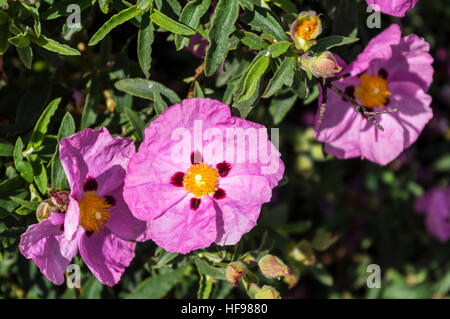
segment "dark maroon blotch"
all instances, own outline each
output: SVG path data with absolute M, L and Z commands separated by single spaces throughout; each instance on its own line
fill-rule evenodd
M 105 202 L 110 205 L 113 206 L 116 204 L 116 201 L 114 197 L 110 195 L 108 195 L 104 197 Z
M 90 191 L 96 191 L 98 187 L 98 184 L 95 178 L 89 177 L 84 181 L 83 188 L 83 189 L 85 192 Z
M 390 103 L 390 99 L 388 98 L 387 97 L 385 104 L 384 102 L 384 106 L 386 106 Z
M 89 238 L 93 233 L 93 231 L 86 231 L 86 234 Z
M 197 164 L 203 162 L 203 158 L 201 153 L 197 151 L 191 153 L 191 163 L 193 164 Z
M 64 232 L 64 224 L 61 224 L 60 229 L 60 231 Z
M 345 92 L 347 95 L 353 98 L 355 98 L 354 94 L 355 90 L 355 87 L 353 86 L 348 86 L 347 88 L 346 86 Z M 348 101 L 347 100 L 343 98 L 344 101 Z
M 231 165 L 228 163 L 224 161 L 225 162 L 218 163 L 216 166 L 217 169 L 220 176 L 222 177 L 226 177 L 231 169 Z
M 171 184 L 178 187 L 182 187 L 183 185 L 184 174 L 185 175 L 183 172 L 176 172 L 171 178 Z
M 387 79 L 388 75 L 388 73 L 386 69 L 382 68 L 381 70 L 380 68 L 378 75 L 385 79 Z
M 226 193 L 223 189 L 219 188 L 218 188 L 215 193 L 214 192 L 213 198 L 217 200 L 223 199 L 226 195 Z
M 201 201 L 201 199 L 196 198 L 192 198 L 190 202 L 190 206 L 192 210 L 197 210 L 199 208 Z

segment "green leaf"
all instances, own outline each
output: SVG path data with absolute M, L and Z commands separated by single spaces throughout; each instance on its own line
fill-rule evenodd
M 298 11 L 295 5 L 289 0 L 269 0 L 279 7 L 289 14 L 296 16 L 297 16 L 298 12 Z
M 101 10 L 104 14 L 107 14 L 109 10 L 109 5 L 111 1 L 112 0 L 100 0 L 98 1 L 99 5 L 99 6 Z
M 45 167 L 43 163 L 40 158 L 36 155 L 32 153 L 30 157 L 31 161 L 31 165 L 33 170 L 33 178 L 40 192 L 44 195 L 47 193 L 48 183 L 48 179 Z
M 283 54 L 288 50 L 292 43 L 288 41 L 279 41 L 272 44 L 268 47 L 269 52 L 271 53 L 271 57 L 274 58 L 275 58 Z
M 242 43 L 248 47 L 253 50 L 260 50 L 265 49 L 268 47 L 268 43 L 261 38 L 261 36 L 259 36 L 254 33 L 247 31 L 240 31 L 236 33 L 236 34 Z
M 86 97 L 85 105 L 84 106 L 81 120 L 80 129 L 83 130 L 88 127 L 92 126 L 96 122 L 97 116 L 97 111 L 100 98 L 100 94 L 99 92 L 97 75 L 94 71 L 88 84 L 89 88 L 89 91 Z
M 78 50 L 74 49 L 67 45 L 63 44 L 60 43 L 52 39 L 48 38 L 43 35 L 39 36 L 41 37 L 31 39 L 35 42 L 35 43 L 44 48 L 50 51 L 55 52 L 62 55 L 74 56 L 81 55 L 81 54 Z
M 320 52 L 327 51 L 334 47 L 339 46 L 350 44 L 359 41 L 359 38 L 351 37 L 349 37 L 334 35 L 328 37 L 322 38 L 317 40 L 317 44 L 311 47 L 311 51 L 316 53 Z
M 220 280 L 226 280 L 225 270 L 220 268 L 215 267 L 210 265 L 205 261 L 197 257 L 195 257 L 194 261 L 200 273 Z
M 83 285 L 83 288 L 81 294 L 80 293 L 80 298 L 85 299 L 100 299 L 101 297 L 101 293 L 103 289 L 103 284 L 99 281 L 93 276 L 91 276 L 87 282 Z
M 433 169 L 439 172 L 450 172 L 450 154 L 446 154 L 444 155 L 432 164 Z
M 28 5 L 21 1 L 21 5 L 29 12 L 30 12 L 33 18 L 34 22 L 34 30 L 37 37 L 39 37 L 41 34 L 41 25 L 40 21 L 39 12 L 37 8 L 33 6 Z
M 19 204 L 33 211 L 36 211 L 40 203 L 39 202 L 35 202 L 24 200 L 20 198 L 12 196 L 10 196 L 10 199 Z
M 35 149 L 41 145 L 47 132 L 48 126 L 51 118 L 56 111 L 62 98 L 58 98 L 51 101 L 40 117 L 33 131 L 29 142 L 27 148 L 28 149 L 32 148 Z
M 128 299 L 158 299 L 163 297 L 169 293 L 171 289 L 183 279 L 184 275 L 188 268 L 188 265 L 179 267 L 175 270 L 165 273 L 161 275 L 153 275 L 145 280 L 139 284 L 135 290 L 126 297 Z
M 31 46 L 26 46 L 28 47 L 16 47 L 19 57 L 21 61 L 27 69 L 31 69 L 32 68 L 33 52 Z
M 204 98 L 205 96 L 203 91 L 199 83 L 198 82 L 197 80 L 194 85 L 194 97 L 199 98 Z
M 125 106 L 124 108 L 126 116 L 127 116 L 129 120 L 132 127 L 133 127 L 136 138 L 139 142 L 143 141 L 145 124 L 143 120 L 140 118 L 138 113 L 133 110 L 128 106 Z
M 211 27 L 208 33 L 208 37 L 210 44 L 206 52 L 205 63 L 205 76 L 212 76 L 218 69 L 220 65 L 224 62 L 231 47 L 230 38 L 231 33 L 233 33 L 235 29 L 235 25 L 239 12 L 239 4 L 238 0 L 219 0 L 219 1 L 216 7 L 212 21 Z
M 209 276 L 202 276 L 204 275 L 200 276 L 199 288 L 197 294 L 197 298 L 200 299 L 208 299 L 211 294 L 212 290 L 213 282 L 213 278 Z
M 6 52 L 9 47 L 10 43 L 8 42 L 9 34 L 10 36 L 9 29 L 9 25 L 7 24 L 0 24 L 0 55 L 2 55 Z
M 5 140 L 1 139 L 0 140 L 0 157 L 8 157 L 13 156 L 14 150 L 14 145 Z
M 270 103 L 269 110 L 269 111 L 273 118 L 274 122 L 274 124 L 279 124 L 284 118 L 289 111 L 293 106 L 295 103 L 297 99 L 297 95 L 293 94 L 292 95 L 292 91 L 291 94 L 286 96 L 279 96 L 272 98 Z
M 166 265 L 171 261 L 176 258 L 179 254 L 177 253 L 169 252 L 164 250 L 158 257 L 159 257 L 155 266 L 153 267 L 155 268 L 159 268 Z
M 253 10 L 254 9 L 254 5 L 252 0 L 239 0 L 239 2 L 242 8 L 245 9 Z
M 43 19 L 50 20 L 55 19 L 63 16 L 67 16 L 71 15 L 74 11 L 66 11 L 69 6 L 69 5 L 74 4 L 74 0 L 64 0 L 60 1 L 55 1 L 55 4 L 54 4 L 47 9 L 42 15 Z M 92 5 L 92 0 L 77 0 L 76 3 L 80 8 L 81 12 Z
M 280 65 L 275 73 L 273 78 L 270 80 L 268 85 L 263 95 L 264 98 L 269 98 L 279 90 L 284 85 L 288 86 L 288 87 L 292 86 L 294 75 L 295 68 L 297 64 L 297 57 L 293 56 L 287 56 Z
M 283 27 L 279 23 L 272 13 L 265 9 L 261 8 L 257 8 L 253 11 L 246 11 L 246 15 L 242 18 L 243 22 L 255 28 L 263 31 L 275 38 L 275 39 L 280 41 L 285 40 L 289 40 L 287 35 Z
M 168 31 L 169 31 L 175 34 L 186 35 L 191 35 L 195 34 L 195 31 L 189 27 L 172 19 L 161 12 L 155 9 L 153 9 L 153 11 L 150 16 L 152 22 Z
M 33 173 L 32 169 L 31 164 L 23 159 L 23 153 L 22 155 L 23 147 L 23 143 L 20 137 L 16 140 L 16 142 L 13 154 L 14 163 L 16 168 L 20 173 L 23 178 L 30 184 L 33 180 Z
M 168 107 L 164 100 L 162 98 L 160 94 L 156 91 L 154 93 L 154 104 L 155 112 L 159 115 Z
M 93 35 L 88 44 L 89 46 L 93 46 L 100 42 L 109 32 L 119 25 L 124 23 L 142 13 L 142 10 L 137 9 L 135 5 L 125 9 L 114 15 Z
M 339 237 L 334 235 L 329 232 L 328 232 L 323 229 L 319 228 L 316 232 L 312 241 L 312 245 L 314 249 L 320 251 L 324 251 L 327 249 L 337 241 Z
M 154 40 L 154 30 L 152 22 L 150 20 L 148 12 L 145 12 L 142 17 L 140 28 L 138 34 L 137 46 L 137 50 L 138 60 L 141 68 L 147 78 L 149 78 L 152 58 L 151 56 L 152 52 L 152 44 Z
M 243 88 L 238 99 L 238 103 L 240 103 L 249 100 L 253 95 L 257 89 L 260 80 L 266 71 L 269 65 L 270 59 L 269 55 L 264 54 L 263 56 L 259 57 L 257 61 L 252 65 L 245 78 Z
M 55 152 L 52 159 L 51 171 L 51 175 L 52 187 L 58 190 L 62 190 L 68 187 L 67 179 L 59 157 L 59 143 L 62 138 L 68 137 L 74 134 L 76 129 L 74 120 L 70 113 L 66 113 L 62 121 L 58 132 L 57 139 L 58 141 Z
M 181 100 L 177 94 L 173 91 L 160 83 L 154 81 L 137 78 L 133 79 L 126 79 L 115 82 L 115 87 L 119 90 L 124 92 L 141 98 L 153 100 L 154 98 L 154 92 L 157 92 L 164 96 L 168 98 L 171 103 L 175 104 L 181 102 Z
M 13 44 L 14 46 L 22 48 L 27 47 L 30 45 L 30 40 L 28 36 L 25 34 L 21 33 L 17 35 L 8 39 L 9 43 Z
M 149 8 L 152 3 L 153 0 L 137 0 L 137 3 L 136 4 L 138 9 L 143 10 L 145 10 Z
M 193 29 L 197 28 L 201 17 L 205 14 L 208 9 L 210 5 L 210 0 L 194 0 L 187 3 L 187 4 L 183 9 L 180 16 L 180 22 L 185 24 Z M 175 37 L 175 44 L 178 51 L 189 44 L 189 38 L 178 34 Z

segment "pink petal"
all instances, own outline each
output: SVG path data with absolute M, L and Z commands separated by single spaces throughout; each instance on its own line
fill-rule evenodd
M 78 228 L 80 221 L 80 211 L 78 203 L 71 195 L 67 210 L 65 214 L 64 227 L 64 233 L 67 240 L 72 240 L 74 235 L 76 232 Z
M 417 4 L 418 0 L 366 0 L 368 5 L 376 5 L 380 8 L 374 8 L 386 14 L 392 15 L 398 17 L 404 17 L 407 12 L 413 8 Z

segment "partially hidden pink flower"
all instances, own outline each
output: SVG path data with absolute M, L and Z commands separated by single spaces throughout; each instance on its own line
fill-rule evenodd
M 103 283 L 109 286 L 115 285 L 120 279 L 123 272 L 134 257 L 135 240 L 146 240 L 146 223 L 134 218 L 124 200 L 122 194 L 126 168 L 131 157 L 135 152 L 134 142 L 130 138 L 112 137 L 105 127 L 98 130 L 86 129 L 60 141 L 60 158 L 66 174 L 71 191 L 69 204 L 65 214 L 53 212 L 49 218 L 29 227 L 21 237 L 19 248 L 24 257 L 32 260 L 49 280 L 58 285 L 64 283 L 64 272 L 78 251 L 91 272 Z
M 369 121 L 360 113 L 356 113 L 354 107 L 340 96 L 329 90 L 326 110 L 323 123 L 319 124 L 320 109 L 316 114 L 316 138 L 325 144 L 324 151 L 341 159 L 345 159 L 357 157 L 366 158 L 381 165 L 385 165 L 393 160 L 405 149 L 415 142 L 421 132 L 433 115 L 430 106 L 432 99 L 427 93 L 433 77 L 432 58 L 429 54 L 429 44 L 421 38 L 413 34 L 403 37 L 398 25 L 394 24 L 371 40 L 366 48 L 353 63 L 347 65 L 340 59 L 340 65 L 344 67 L 340 74 L 350 74 L 351 76 L 332 84 L 344 91 L 370 110 L 376 111 L 397 108 L 398 112 L 374 116 L 384 129 L 383 133 L 373 123 Z M 322 93 L 319 97 L 319 106 L 322 102 Z
M 407 12 L 413 8 L 417 4 L 418 0 L 366 0 L 368 5 L 372 6 L 373 9 L 379 11 L 386 14 L 398 17 L 404 17 Z
M 185 253 L 193 250 L 207 247 L 214 243 L 221 245 L 231 245 L 237 243 L 241 237 L 255 226 L 260 213 L 262 204 L 270 200 L 272 191 L 282 177 L 284 170 L 284 166 L 279 153 L 273 144 L 268 140 L 267 131 L 264 126 L 236 117 L 231 116 L 229 107 L 215 100 L 203 98 L 192 98 L 167 108 L 145 131 L 145 138 L 138 151 L 130 161 L 124 187 L 124 198 L 136 218 L 149 222 L 150 238 L 167 251 Z M 267 158 L 260 155 L 266 152 Z
M 425 215 L 426 225 L 428 232 L 433 236 L 442 242 L 447 242 L 450 238 L 450 187 L 445 188 L 434 188 L 428 191 L 416 200 L 415 205 L 416 211 Z

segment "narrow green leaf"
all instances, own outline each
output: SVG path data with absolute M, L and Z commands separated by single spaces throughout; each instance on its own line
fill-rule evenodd
M 156 91 L 154 93 L 154 104 L 155 112 L 159 115 L 168 107 L 164 100 L 162 98 L 160 94 Z
M 168 31 L 169 31 L 175 34 L 186 35 L 191 35 L 195 34 L 195 31 L 189 27 L 172 19 L 161 12 L 155 9 L 153 9 L 153 11 L 150 16 L 152 22 Z
M 9 157 L 13 155 L 14 149 L 14 145 L 5 140 L 1 139 L 0 140 L 0 157 Z
M 26 46 L 28 47 L 16 47 L 19 57 L 21 61 L 27 69 L 31 69 L 32 68 L 33 52 L 31 46 Z
M 199 81 L 196 81 L 194 87 L 194 97 L 199 98 L 204 98 L 205 96 L 203 91 L 199 83 L 197 82 Z
M 70 5 L 74 4 L 74 0 L 64 0 L 60 1 L 55 1 L 55 3 L 46 10 L 42 15 L 43 19 L 50 20 L 55 19 L 64 16 L 68 16 L 74 12 L 72 11 L 67 11 Z M 81 12 L 82 11 L 84 10 L 92 5 L 92 0 L 77 0 L 76 3 L 80 8 Z
M 205 75 L 210 76 L 214 74 L 225 60 L 230 48 L 230 35 L 235 31 L 235 25 L 239 12 L 239 4 L 238 0 L 219 0 L 214 13 L 211 27 L 208 33 L 208 37 L 210 44 L 206 52 L 205 63 Z
M 17 197 L 11 196 L 10 195 L 10 199 L 19 204 L 31 210 L 33 210 L 35 211 L 38 207 L 40 203 L 38 202 L 34 202 L 25 200 Z
M 197 257 L 195 257 L 194 261 L 198 269 L 201 274 L 209 276 L 216 279 L 222 280 L 226 280 L 225 271 L 224 269 L 218 268 L 210 265 L 205 261 Z
M 186 271 L 189 266 L 181 266 L 175 270 L 165 273 L 161 275 L 154 275 L 148 278 L 139 284 L 135 290 L 126 297 L 128 299 L 158 299 L 163 297 L 169 293 L 172 288 L 182 280 Z
M 208 299 L 211 294 L 212 290 L 213 282 L 213 278 L 209 276 L 206 276 L 202 275 L 201 277 L 200 275 L 199 289 L 197 293 L 197 298 L 200 299 Z
M 48 38 L 43 35 L 42 35 L 38 38 L 31 39 L 35 42 L 35 43 L 44 48 L 50 51 L 55 52 L 62 55 L 74 56 L 81 55 L 81 54 L 78 50 L 74 49 L 67 45 L 63 44 L 60 43 L 52 39 Z
M 298 11 L 295 5 L 289 0 L 269 0 L 279 7 L 289 14 L 296 16 L 297 16 L 298 12 Z
M 260 50 L 265 49 L 268 47 L 268 43 L 261 38 L 261 36 L 257 35 L 254 33 L 247 31 L 239 31 L 238 33 L 237 31 L 237 36 L 243 44 L 253 50 Z
M 141 98 L 153 100 L 154 98 L 154 92 L 157 92 L 164 96 L 168 98 L 171 103 L 175 104 L 181 102 L 181 100 L 177 94 L 173 91 L 160 83 L 154 81 L 137 78 L 133 79 L 126 79 L 115 82 L 115 87 L 119 90 L 124 92 Z
M 253 10 L 254 6 L 253 1 L 251 0 L 239 0 L 239 2 L 242 8 L 245 9 Z
M 83 130 L 88 127 L 92 126 L 96 122 L 97 116 L 97 112 L 100 96 L 98 85 L 97 73 L 93 72 L 90 80 L 88 84 L 89 88 L 89 91 L 86 97 L 85 106 L 84 105 L 81 121 L 80 129 Z
M 169 252 L 164 250 L 158 257 L 160 257 L 159 258 L 154 268 L 159 268 L 168 264 L 169 263 L 179 255 L 178 253 Z
M 288 87 L 292 86 L 294 75 L 294 71 L 297 64 L 297 57 L 293 56 L 287 56 L 280 65 L 275 73 L 273 78 L 270 80 L 268 85 L 263 95 L 264 98 L 269 98 L 279 90 L 284 85 L 288 86 Z
M 298 97 L 294 94 L 292 92 L 286 96 L 279 96 L 272 98 L 270 102 L 269 111 L 273 118 L 274 122 L 276 125 L 280 123 L 295 103 Z
M 114 15 L 93 35 L 88 44 L 89 46 L 93 46 L 100 42 L 108 33 L 116 27 L 122 24 L 138 15 L 142 13 L 142 10 L 137 9 L 135 5 L 125 9 Z
M 45 167 L 41 160 L 37 155 L 33 154 L 30 157 L 31 161 L 31 165 L 33 170 L 33 178 L 40 192 L 44 195 L 47 193 L 48 183 L 48 179 Z
M 13 155 L 14 163 L 16 168 L 20 173 L 23 178 L 30 184 L 33 180 L 33 173 L 32 168 L 30 163 L 26 161 L 24 161 L 22 152 L 23 150 L 23 143 L 20 137 L 16 140 L 16 142 Z
M 253 65 L 248 72 L 245 78 L 244 83 L 242 90 L 238 99 L 238 104 L 248 100 L 252 97 L 256 90 L 259 82 L 269 66 L 270 58 L 268 55 L 264 55 L 260 57 Z
M 339 46 L 350 44 L 359 41 L 359 38 L 353 37 L 347 37 L 343 36 L 333 35 L 334 36 L 325 37 L 317 40 L 317 44 L 311 47 L 311 51 L 316 53 L 320 52 L 327 51 L 334 47 Z
M 133 127 L 136 138 L 139 142 L 143 141 L 145 124 L 143 120 L 140 118 L 138 113 L 133 110 L 128 106 L 125 106 L 124 109 L 132 127 Z
M 137 3 L 136 4 L 138 9 L 143 10 L 145 10 L 149 8 L 153 0 L 137 0 Z
M 31 148 L 35 149 L 41 145 L 47 131 L 48 125 L 52 116 L 53 116 L 57 109 L 62 98 L 58 98 L 51 101 L 40 117 L 34 129 L 27 147 L 27 150 Z
M 141 68 L 147 78 L 149 78 L 152 58 L 151 56 L 152 52 L 152 44 L 154 40 L 154 32 L 153 25 L 150 19 L 148 12 L 145 12 L 142 17 L 140 28 L 138 33 L 137 50 L 138 60 Z
M 253 11 L 247 11 L 245 16 L 241 18 L 243 22 L 257 29 L 262 30 L 268 34 L 272 36 L 277 40 L 281 41 L 282 40 L 288 40 L 288 37 L 283 27 L 279 23 L 272 13 L 265 9 L 261 8 L 257 8 Z
M 101 297 L 101 293 L 103 289 L 103 284 L 93 276 L 91 276 L 87 282 L 83 285 L 83 287 L 82 291 L 80 295 L 80 298 L 85 299 L 100 299 Z
M 109 10 L 109 5 L 111 1 L 112 0 L 98 0 L 99 6 L 101 10 L 104 14 L 107 14 Z
M 30 44 L 30 40 L 28 36 L 25 34 L 21 33 L 17 35 L 8 39 L 9 43 L 13 44 L 14 46 L 23 48 L 24 47 L 28 47 Z
M 0 55 L 3 55 L 9 47 L 10 43 L 8 41 L 9 36 L 10 38 L 9 28 L 8 24 L 0 24 Z
M 183 9 L 180 16 L 180 22 L 185 24 L 193 29 L 197 28 L 201 17 L 205 14 L 208 9 L 210 5 L 210 0 L 194 0 L 187 3 Z M 178 34 L 175 37 L 175 42 L 177 50 L 179 50 L 186 46 L 189 42 L 189 38 Z
M 288 50 L 292 43 L 288 41 L 277 41 L 269 46 L 268 49 L 271 54 L 271 58 L 275 58 L 283 54 Z

